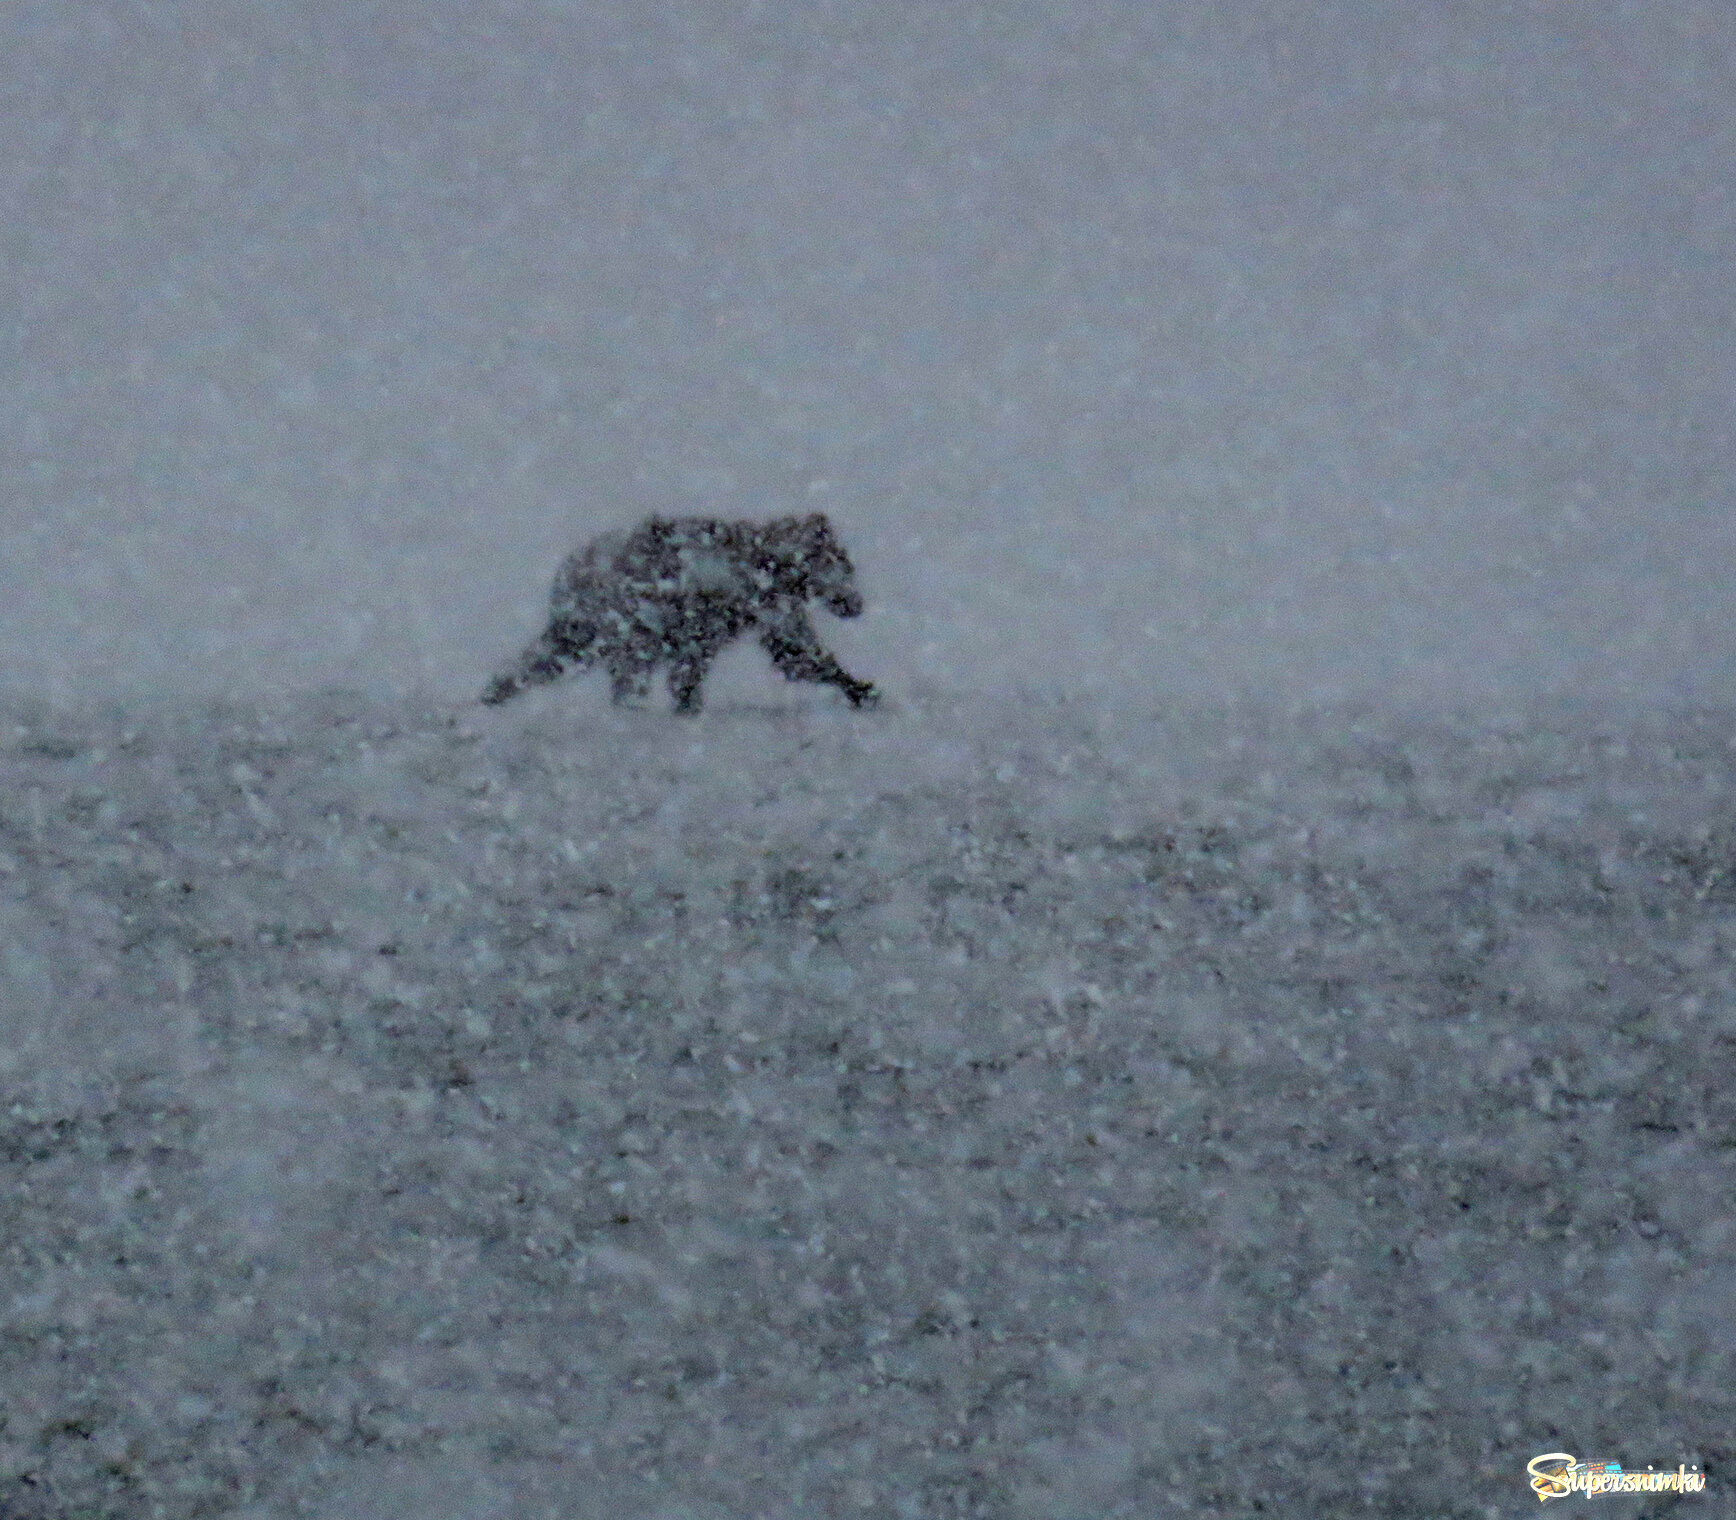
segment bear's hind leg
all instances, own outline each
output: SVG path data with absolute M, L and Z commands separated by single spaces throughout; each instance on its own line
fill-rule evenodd
M 699 713 L 703 705 L 703 684 L 714 657 L 713 651 L 702 650 L 683 655 L 673 664 L 668 674 L 668 684 L 676 713 L 691 715 Z
M 492 680 L 481 698 L 486 705 L 499 705 L 526 689 L 555 681 L 569 669 L 589 662 L 594 633 L 587 628 L 551 626 L 531 645 L 524 650 L 512 667 Z
M 641 706 L 649 697 L 651 677 L 656 661 L 622 655 L 612 659 L 608 667 L 611 678 L 611 702 L 618 706 Z

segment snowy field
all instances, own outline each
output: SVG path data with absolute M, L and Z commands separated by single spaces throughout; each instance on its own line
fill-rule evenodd
M 1730 1515 L 1736 1486 L 1736 1144 L 1730 954 L 1736 943 L 1736 730 L 1728 713 L 1425 719 L 1384 711 L 1115 711 L 1086 702 L 906 702 L 870 715 L 793 693 L 779 705 L 717 699 L 701 720 L 613 710 L 587 685 L 492 713 L 331 696 L 256 709 L 7 710 L 0 725 L 0 1516 L 412 1520 L 1250 1516 L 1511 1516 L 1533 1511 L 1523 1467 L 1542 1451 L 1712 1470 L 1699 1498 L 1597 1501 L 1599 1516 Z

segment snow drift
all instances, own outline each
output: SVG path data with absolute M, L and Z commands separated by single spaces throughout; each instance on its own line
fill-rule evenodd
M 334 696 L 272 707 L 11 712 L 0 734 L 0 1515 L 392 1517 L 1084 1516 L 1512 1513 L 1537 1451 L 1719 1468 L 1734 1459 L 1730 949 L 1736 935 L 1729 714 L 1426 719 L 1382 711 L 1122 713 L 1038 699 L 1001 712 L 921 702 L 867 717 L 816 701 L 718 707 L 697 722 L 606 709 L 597 693 L 566 689 L 508 715 Z

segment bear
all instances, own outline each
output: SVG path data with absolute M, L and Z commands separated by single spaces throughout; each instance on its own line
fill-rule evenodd
M 865 610 L 852 563 L 824 513 L 760 521 L 651 517 L 636 528 L 607 533 L 566 558 L 552 585 L 548 626 L 510 668 L 493 678 L 481 700 L 495 706 L 530 687 L 554 681 L 570 670 L 602 666 L 610 674 L 612 701 L 623 705 L 645 699 L 656 668 L 664 665 L 675 712 L 699 713 L 705 676 L 721 649 L 751 629 L 785 679 L 834 685 L 854 707 L 876 706 L 880 695 L 873 683 L 853 676 L 822 646 L 806 609 L 815 600 L 839 618 L 855 618 Z

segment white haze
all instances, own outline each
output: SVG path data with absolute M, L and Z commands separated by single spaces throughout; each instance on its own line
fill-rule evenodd
M 1695 1515 L 1729 1514 L 1736 1461 L 1736 1119 L 1732 347 L 1733 10 L 1708 4 L 866 4 L 11 0 L 0 12 L 0 1509 L 3 1520 L 1139 1520 L 1283 1514 L 1477 1520 L 1519 1513 L 1540 1451 L 1709 1471 Z M 726 656 L 698 719 L 611 710 L 597 680 L 479 708 L 482 683 L 536 631 L 552 571 L 574 542 L 655 511 L 761 514 L 829 511 L 860 566 L 869 614 L 822 632 L 888 699 L 877 712 L 776 681 L 756 648 Z
M 818 503 L 841 522 L 874 597 L 871 618 L 838 638 L 890 688 L 1101 683 L 1118 692 L 1711 693 L 1729 686 L 1732 618 L 1732 16 L 1722 5 L 740 5 L 28 3 L 1 16 L 0 629 L 7 683 L 35 693 L 326 686 L 335 680 L 463 697 L 534 627 L 555 561 L 577 539 L 656 509 L 761 514 Z

